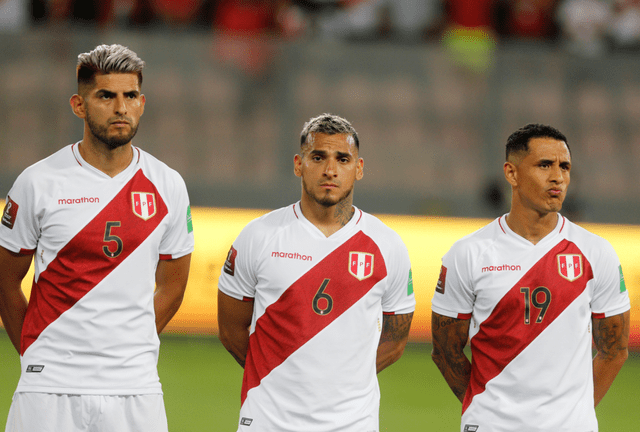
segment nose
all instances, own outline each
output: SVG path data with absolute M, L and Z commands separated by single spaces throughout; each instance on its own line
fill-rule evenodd
M 127 113 L 127 108 L 125 99 L 124 95 L 118 95 L 115 100 L 115 102 L 114 111 L 119 115 L 123 115 Z
M 553 165 L 550 171 L 550 181 L 557 183 L 562 183 L 564 180 L 563 171 L 562 173 L 562 168 L 559 166 Z
M 328 158 L 325 164 L 324 170 L 324 174 L 329 177 L 334 177 L 336 174 L 337 162 L 331 158 Z

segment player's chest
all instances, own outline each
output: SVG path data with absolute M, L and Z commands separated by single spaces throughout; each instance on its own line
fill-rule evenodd
M 357 232 L 350 238 L 333 241 L 304 236 L 299 232 L 293 232 L 273 239 L 267 244 L 258 260 L 258 295 L 264 296 L 266 302 L 270 303 L 281 296 L 284 291 L 299 292 L 304 296 L 318 300 L 318 308 L 327 307 L 328 298 L 334 298 L 371 295 L 381 297 L 385 285 L 378 283 L 386 279 L 387 271 L 384 256 L 378 245 L 362 232 Z
M 159 192 L 154 186 L 141 172 L 127 182 L 97 185 L 81 183 L 60 189 L 51 199 L 41 219 L 40 234 L 40 241 L 42 248 L 51 253 L 57 253 L 62 250 L 72 248 L 77 251 L 81 251 L 88 256 L 101 256 L 109 258 L 116 258 L 125 252 L 130 253 L 142 243 L 149 239 L 162 223 L 168 212 L 168 208 Z
M 590 263 L 576 246 L 568 241 L 544 251 L 516 250 L 509 254 L 488 254 L 478 261 L 473 269 L 475 301 L 477 312 L 481 315 L 487 315 L 496 310 L 508 311 L 522 315 L 523 322 L 528 323 L 542 322 L 549 313 L 556 313 L 576 301 L 590 302 L 589 283 L 593 277 Z

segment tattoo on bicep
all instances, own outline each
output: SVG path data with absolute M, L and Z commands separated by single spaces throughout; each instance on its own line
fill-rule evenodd
M 599 319 L 593 319 L 593 336 L 596 347 L 606 360 L 609 360 L 616 357 L 619 351 L 627 350 L 628 340 L 628 336 L 624 330 L 628 324 L 625 314 L 620 314 L 611 317 Z
M 387 341 L 392 341 L 396 342 L 401 341 L 407 338 L 410 328 L 411 322 L 413 317 L 413 313 L 407 313 L 409 314 L 389 315 L 383 315 L 383 328 L 380 343 Z

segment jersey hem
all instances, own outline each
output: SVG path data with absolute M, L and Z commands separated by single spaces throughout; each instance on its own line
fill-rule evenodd
M 471 317 L 473 312 L 472 310 L 470 311 L 463 311 L 457 312 L 446 310 L 432 304 L 432 311 L 444 316 L 457 319 L 461 316 L 467 316 Z
M 59 394 L 90 395 L 120 395 L 118 396 L 126 395 L 163 394 L 162 388 L 130 389 L 81 389 L 75 388 L 53 387 L 29 386 L 19 386 L 14 393 L 36 393 Z
M 592 316 L 605 318 L 610 317 L 624 313 L 630 310 L 630 305 L 626 305 L 609 311 L 601 312 L 592 311 Z

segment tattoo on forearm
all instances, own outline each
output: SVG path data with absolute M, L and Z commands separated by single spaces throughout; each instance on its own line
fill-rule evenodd
M 630 325 L 627 320 L 625 314 L 620 314 L 611 317 L 599 319 L 593 319 L 593 336 L 596 347 L 603 357 L 603 359 L 609 361 L 616 357 L 620 351 L 627 351 L 628 343 L 628 331 L 625 329 Z
M 433 350 L 432 357 L 437 366 L 448 384 L 458 399 L 462 401 L 467 390 L 469 384 L 471 372 L 471 364 L 463 351 L 468 339 L 468 332 L 469 324 L 468 320 L 463 320 L 446 317 L 434 313 L 432 316 Z
M 383 328 L 381 336 L 380 343 L 388 341 L 392 341 L 396 342 L 401 341 L 407 338 L 410 329 L 413 313 L 407 313 L 409 314 L 391 315 L 387 315 L 383 316 Z

